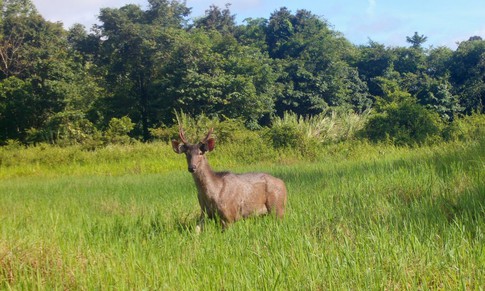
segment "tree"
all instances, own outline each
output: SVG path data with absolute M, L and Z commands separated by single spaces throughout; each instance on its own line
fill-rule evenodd
M 376 81 L 379 85 L 383 94 L 380 96 L 376 96 L 375 109 L 379 112 L 384 112 L 390 107 L 395 107 L 396 105 L 410 101 L 410 100 L 415 101 L 413 97 L 407 90 L 403 89 L 399 82 L 400 80 L 400 74 L 393 70 L 389 70 L 382 76 L 376 77 Z
M 464 108 L 465 113 L 470 114 L 476 111 L 483 113 L 484 111 L 485 99 L 485 41 L 478 38 L 471 38 L 471 40 L 461 42 L 451 58 L 451 64 L 450 68 L 451 74 L 450 79 L 454 89 L 454 94 L 460 96 L 460 103 Z
M 421 145 L 427 142 L 432 142 L 440 139 L 442 129 L 442 125 L 437 114 L 428 110 L 422 106 L 410 100 L 406 101 L 387 108 L 385 112 L 372 116 L 363 129 L 363 134 L 373 142 L 390 141 L 397 145 Z
M 229 9 L 230 4 L 226 4 L 225 9 L 221 9 L 215 5 L 211 5 L 209 9 L 205 11 L 205 16 L 202 17 L 195 20 L 193 26 L 196 28 L 200 28 L 208 30 L 215 30 L 221 33 L 234 34 L 236 28 L 235 19 L 235 15 L 232 15 Z
M 248 18 L 243 21 L 247 24 L 238 26 L 236 30 L 235 36 L 238 41 L 241 45 L 249 46 L 258 48 L 262 52 L 268 52 L 268 46 L 266 40 L 266 35 L 268 20 L 264 18 L 258 18 L 254 19 L 252 18 Z
M 423 35 L 419 35 L 416 31 L 412 37 L 407 36 L 406 39 L 407 42 L 411 44 L 412 48 L 417 49 L 422 49 L 422 44 L 423 44 L 427 41 L 427 37 Z
M 99 36 L 103 58 L 99 65 L 106 67 L 106 78 L 109 90 L 113 93 L 105 101 L 105 113 L 108 119 L 119 116 L 127 116 L 136 123 L 143 140 L 148 140 L 150 136 L 149 129 L 153 122 L 150 118 L 155 110 L 151 105 L 153 97 L 151 88 L 155 82 L 154 77 L 158 68 L 163 66 L 164 57 L 171 49 L 170 41 L 173 30 L 180 29 L 184 24 L 184 19 L 191 11 L 178 1 L 154 0 L 149 0 L 150 8 L 145 12 L 137 5 L 127 5 L 118 9 L 106 8 L 101 10 L 100 19 L 102 23 L 99 27 Z
M 0 47 L 3 56 L 8 56 L 3 63 L 0 79 L 0 95 L 3 104 L 0 108 L 0 140 L 15 139 L 26 141 L 29 129 L 40 129 L 46 126 L 50 118 L 65 110 L 84 110 L 96 96 L 91 89 L 97 86 L 91 82 L 90 76 L 86 74 L 84 67 L 75 61 L 67 41 L 65 32 L 61 24 L 48 22 L 39 15 L 30 1 L 26 0 L 11 0 L 3 2 L 1 27 L 0 28 L 2 40 Z
M 369 101 L 366 84 L 361 81 L 357 71 L 349 67 L 348 60 L 356 52 L 353 46 L 338 33 L 329 29 L 326 21 L 305 10 L 299 10 L 293 15 L 287 8 L 282 8 L 271 15 L 267 30 L 267 40 L 270 56 L 275 59 L 275 63 L 279 74 L 276 104 L 277 114 L 281 115 L 286 111 L 291 111 L 301 115 L 316 114 L 323 112 L 330 106 L 346 106 L 351 107 L 359 111 L 369 105 Z M 352 95 L 357 97 L 352 99 Z
M 365 137 L 374 142 L 386 141 L 390 141 L 397 145 L 407 145 L 422 144 L 429 141 L 437 141 L 440 137 L 442 126 L 441 121 L 437 113 L 429 110 L 422 105 L 417 103 L 416 98 L 406 91 L 402 89 L 398 82 L 396 77 L 400 73 L 389 71 L 387 77 L 378 77 L 379 83 L 384 93 L 382 97 L 377 97 L 375 108 L 377 112 L 369 120 L 362 132 Z
M 380 86 L 377 81 L 376 77 L 384 76 L 389 69 L 394 67 L 394 61 L 396 57 L 391 50 L 387 48 L 383 45 L 371 40 L 370 39 L 368 45 L 358 47 L 358 56 L 356 59 L 355 64 L 361 78 L 368 86 L 370 94 L 375 96 L 384 94 L 383 93 Z
M 426 61 L 426 74 L 434 78 L 450 78 L 450 69 L 453 52 L 450 48 L 446 47 L 436 47 L 438 48 L 431 49 L 428 54 Z
M 415 96 L 420 104 L 433 111 L 439 114 L 442 119 L 447 121 L 451 121 L 461 113 L 463 109 L 460 105 L 458 96 L 454 95 L 452 92 L 452 87 L 446 77 L 434 78 L 426 74 L 414 74 L 408 73 L 402 78 L 401 83 L 404 88 L 414 96 Z
M 85 27 L 81 24 L 74 24 L 69 30 L 67 35 L 67 39 L 69 44 L 75 55 L 76 61 L 84 65 L 92 66 L 99 60 L 101 51 L 101 46 L 102 40 L 95 34 L 88 34 Z
M 26 44 L 33 36 L 32 31 L 29 26 L 34 18 L 40 19 L 41 18 L 34 6 L 29 0 L 5 0 L 0 2 L 1 6 L 0 17 L 1 21 L 0 42 L 0 70 L 5 78 L 12 76 L 18 76 L 27 70 L 27 64 L 26 60 L 28 53 Z
M 272 58 L 283 58 L 289 54 L 289 43 L 295 32 L 294 29 L 294 25 L 292 21 L 294 18 L 289 10 L 285 6 L 279 10 L 273 13 L 270 18 L 267 29 L 266 36 L 268 47 L 269 53 Z
M 168 63 L 164 67 L 159 78 L 161 80 L 158 92 L 163 92 L 159 99 L 161 104 L 156 106 L 162 109 L 161 114 L 165 116 L 164 122 L 169 123 L 174 109 L 181 110 L 194 116 L 203 113 L 210 116 L 224 116 L 243 119 L 249 124 L 257 124 L 258 120 L 265 115 L 272 113 L 274 105 L 273 96 L 273 86 L 275 78 L 269 59 L 256 48 L 239 45 L 232 36 L 214 31 L 207 32 L 198 30 L 180 34 L 176 41 L 176 46 L 168 58 Z
M 147 22 L 155 26 L 163 28 L 173 28 L 178 29 L 183 28 L 187 26 L 187 18 L 192 9 L 187 7 L 185 1 L 171 0 L 148 0 L 149 5 L 149 9 L 145 13 L 147 17 Z
M 393 69 L 402 74 L 409 73 L 418 73 L 423 72 L 426 68 L 426 56 L 423 50 L 419 49 L 409 48 L 404 48 L 398 47 L 391 49 L 391 53 L 394 55 L 393 60 Z
M 359 114 L 371 108 L 373 102 L 372 102 L 367 85 L 364 81 L 361 80 L 358 70 L 341 61 L 341 62 L 332 63 L 329 70 L 332 71 L 328 83 L 329 83 L 327 97 L 324 99 L 328 100 L 328 104 L 332 107 L 339 107 L 349 109 Z

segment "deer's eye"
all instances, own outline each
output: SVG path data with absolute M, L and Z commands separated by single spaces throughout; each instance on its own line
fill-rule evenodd
M 199 148 L 202 153 L 202 154 L 208 151 L 208 148 L 206 144 L 202 143 L 199 145 Z

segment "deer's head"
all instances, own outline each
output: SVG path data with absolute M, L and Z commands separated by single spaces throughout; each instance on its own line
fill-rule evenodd
M 205 153 L 213 150 L 215 146 L 215 139 L 210 137 L 213 131 L 213 128 L 211 128 L 205 138 L 201 141 L 195 144 L 190 144 L 187 140 L 183 130 L 180 126 L 179 132 L 179 136 L 181 141 L 172 140 L 172 147 L 175 152 L 179 154 L 185 153 L 188 165 L 188 172 L 194 173 L 199 167 L 201 162 L 204 158 Z

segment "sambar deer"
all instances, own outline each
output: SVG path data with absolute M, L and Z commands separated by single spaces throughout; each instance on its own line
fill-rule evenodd
M 254 215 L 258 216 L 269 213 L 273 213 L 279 218 L 283 218 L 287 200 L 287 192 L 286 187 L 283 181 L 266 173 L 252 173 L 236 174 L 229 172 L 214 172 L 211 168 L 206 158 L 205 154 L 213 150 L 215 146 L 215 139 L 211 137 L 213 131 L 212 127 L 203 140 L 195 144 L 190 144 L 187 140 L 181 126 L 179 132 L 180 141 L 172 140 L 172 147 L 175 152 L 179 154 L 184 153 L 186 157 L 188 166 L 188 171 L 191 172 L 198 191 L 198 199 L 201 209 L 201 214 L 197 229 L 198 232 L 202 230 L 205 216 L 213 219 L 218 217 L 224 229 L 231 223 L 243 218 Z

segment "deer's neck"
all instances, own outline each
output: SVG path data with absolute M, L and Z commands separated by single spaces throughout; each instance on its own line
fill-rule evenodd
M 208 198 L 215 199 L 218 195 L 222 186 L 222 181 L 211 168 L 206 158 L 204 157 L 199 166 L 197 170 L 192 174 L 196 185 L 198 190 L 199 195 L 202 195 Z

